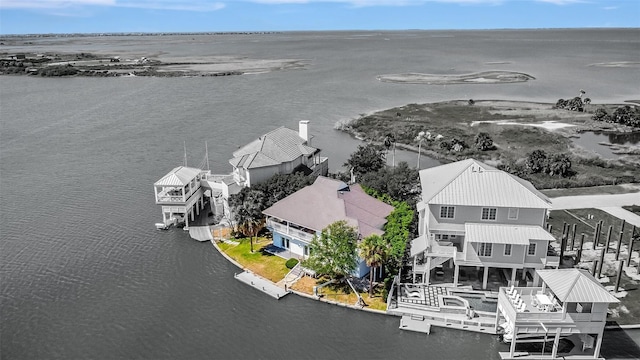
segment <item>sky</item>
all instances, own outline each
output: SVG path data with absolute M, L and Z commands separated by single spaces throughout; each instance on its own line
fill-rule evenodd
M 133 32 L 220 32 L 245 31 L 370 30 L 443 29 L 495 29 L 623 27 L 640 28 L 640 0 L 0 0 L 0 34 L 94 33 Z

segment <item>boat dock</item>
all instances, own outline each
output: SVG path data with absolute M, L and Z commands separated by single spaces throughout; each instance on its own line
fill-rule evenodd
M 260 277 L 248 271 L 243 272 L 234 276 L 238 280 L 257 289 L 278 300 L 291 292 L 275 285 L 271 282 Z
M 408 315 L 404 315 L 401 319 L 399 328 L 402 330 L 412 331 L 430 334 L 431 324 L 422 316 Z

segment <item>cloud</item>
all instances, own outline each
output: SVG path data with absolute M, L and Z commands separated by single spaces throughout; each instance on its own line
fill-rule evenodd
M 607 6 L 602 8 L 604 9 L 602 10 L 614 10 L 618 9 L 618 6 Z
M 0 8 L 9 9 L 54 9 L 77 8 L 86 8 L 94 6 L 109 7 L 117 7 L 147 9 L 185 11 L 212 11 L 219 10 L 225 7 L 224 3 L 215 1 L 203 0 L 182 1 L 178 0 L 2 0 L 0 3 Z
M 385 6 L 405 6 L 418 5 L 435 2 L 444 3 L 473 4 L 494 4 L 503 3 L 505 0 L 238 0 L 241 1 L 265 4 L 297 4 L 320 3 L 341 3 L 358 7 Z
M 567 5 L 580 3 L 584 3 L 586 1 L 580 0 L 537 0 L 535 1 L 542 2 L 557 5 Z

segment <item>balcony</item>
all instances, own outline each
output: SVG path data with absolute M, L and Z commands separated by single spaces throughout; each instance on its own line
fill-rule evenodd
M 268 219 L 266 225 L 273 230 L 281 234 L 287 235 L 300 240 L 304 241 L 308 243 L 311 242 L 315 234 L 312 230 L 305 231 L 300 229 L 295 228 L 291 225 L 287 226 L 287 224 L 279 222 L 273 219 Z
M 571 322 L 571 319 L 566 319 L 562 307 L 552 301 L 554 295 L 547 293 L 542 293 L 542 288 L 538 287 L 515 287 L 513 292 L 519 296 L 511 295 L 507 293 L 508 288 L 500 288 L 498 299 L 499 309 L 502 310 L 504 316 L 512 322 L 517 323 L 563 322 L 564 321 Z

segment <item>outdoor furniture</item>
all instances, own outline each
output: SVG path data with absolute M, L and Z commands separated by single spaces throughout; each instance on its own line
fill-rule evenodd
M 512 286 L 506 291 L 507 294 L 511 296 L 514 292 L 515 290 L 514 285 L 510 285 Z
M 541 306 L 544 310 L 549 311 L 553 304 L 553 303 L 549 297 L 545 294 L 536 294 L 534 298 L 538 301 L 540 308 Z

